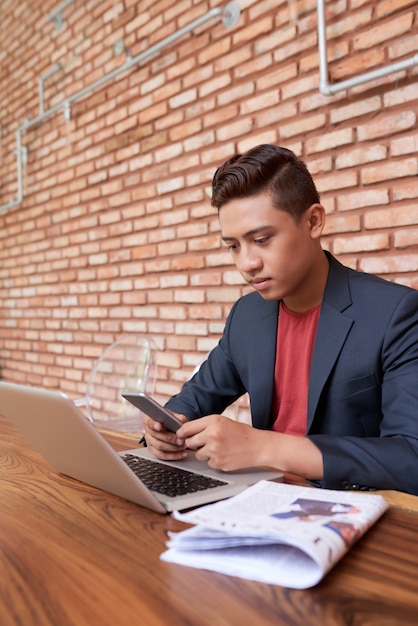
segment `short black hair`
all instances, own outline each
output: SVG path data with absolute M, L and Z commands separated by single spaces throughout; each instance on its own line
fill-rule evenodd
M 290 213 L 297 222 L 304 212 L 312 205 L 320 202 L 320 197 L 312 178 L 304 162 L 296 157 L 294 153 L 288 149 L 268 144 L 261 144 L 249 150 L 243 154 L 238 154 L 228 160 L 216 170 L 212 183 L 212 195 L 211 204 L 219 209 L 228 202 L 234 199 L 248 197 L 262 193 L 267 193 L 271 196 L 273 204 L 276 208 Z

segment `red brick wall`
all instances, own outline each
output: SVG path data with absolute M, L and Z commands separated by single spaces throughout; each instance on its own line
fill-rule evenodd
M 125 333 L 142 332 L 153 337 L 159 349 L 158 395 L 162 400 L 177 391 L 194 367 L 219 338 L 229 308 L 245 289 L 220 242 L 216 212 L 210 206 L 210 181 L 216 167 L 234 153 L 265 142 L 286 146 L 304 158 L 315 178 L 329 217 L 323 244 L 348 265 L 418 287 L 418 128 L 417 124 L 418 66 L 328 97 L 320 94 L 315 0 L 237 0 L 243 12 L 237 25 L 229 30 L 216 18 L 72 104 L 70 121 L 65 119 L 62 109 L 22 132 L 22 143 L 27 149 L 27 162 L 23 167 L 24 197 L 21 205 L 0 212 L 0 366 L 3 379 L 64 390 L 73 397 L 83 395 L 91 365 L 109 343 Z M 63 12 L 65 23 L 58 31 L 46 16 L 60 4 L 49 0 L 0 1 L 0 204 L 6 204 L 16 196 L 15 133 L 25 119 L 33 120 L 39 113 L 38 79 L 59 63 L 61 69 L 44 81 L 46 111 L 124 63 L 126 55 L 114 55 L 114 44 L 119 38 L 134 57 L 219 4 L 216 0 L 75 0 Z M 416 0 L 327 0 L 329 78 L 332 83 L 415 55 L 418 49 L 418 13 Z

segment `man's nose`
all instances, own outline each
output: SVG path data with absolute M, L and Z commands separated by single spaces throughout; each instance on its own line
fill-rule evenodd
M 242 251 L 242 252 L 238 261 L 237 266 L 239 270 L 244 273 L 251 273 L 261 268 L 262 264 L 261 259 L 258 254 L 256 254 L 252 251 Z

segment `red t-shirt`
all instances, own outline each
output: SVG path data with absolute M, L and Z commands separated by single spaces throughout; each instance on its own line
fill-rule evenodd
M 291 311 L 281 302 L 280 304 L 276 354 L 275 375 L 275 384 L 272 411 L 276 418 L 273 425 L 273 430 L 294 435 L 305 435 L 307 426 L 307 405 L 310 369 L 317 327 L 321 308 L 321 304 L 306 312 L 296 313 Z

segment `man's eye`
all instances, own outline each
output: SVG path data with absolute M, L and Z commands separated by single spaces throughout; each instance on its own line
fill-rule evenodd
M 237 249 L 239 244 L 235 243 L 233 244 L 231 244 L 227 245 L 227 249 L 231 251 L 235 250 Z
M 255 243 L 258 244 L 262 244 L 266 243 L 269 239 L 271 237 L 266 236 L 265 237 L 261 237 L 254 240 Z

